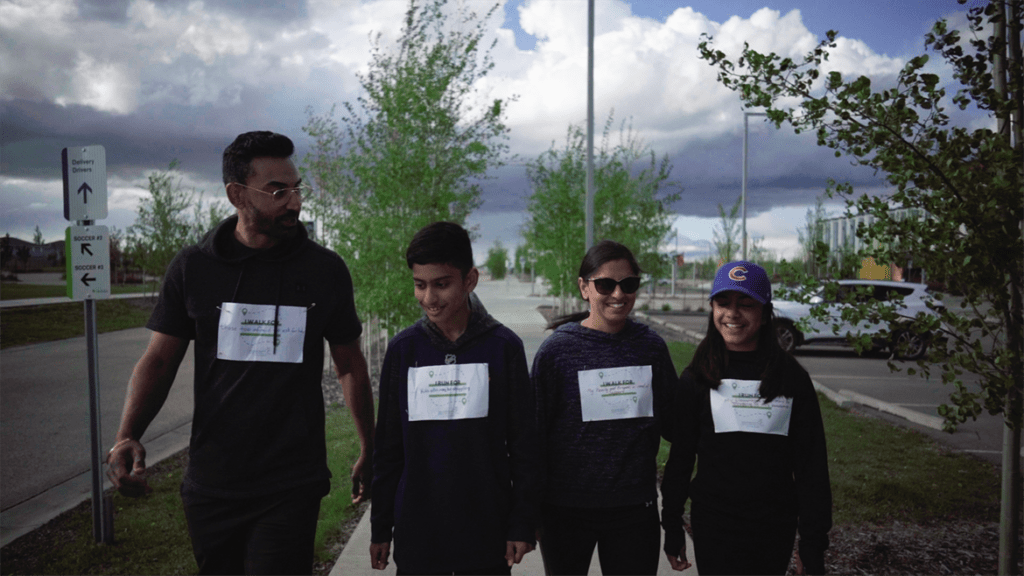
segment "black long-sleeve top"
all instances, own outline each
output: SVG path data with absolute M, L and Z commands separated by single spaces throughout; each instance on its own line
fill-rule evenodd
M 671 554 L 678 553 L 684 542 L 682 514 L 686 500 L 690 498 L 719 521 L 752 530 L 775 525 L 777 520 L 796 517 L 800 537 L 799 552 L 808 574 L 824 574 L 824 551 L 828 546 L 828 533 L 832 524 L 832 501 L 824 431 L 818 399 L 809 376 L 796 360 L 786 354 L 783 376 L 792 382 L 793 404 L 788 436 L 743 432 L 716 433 L 711 410 L 709 388 L 688 368 L 681 374 L 671 434 L 672 445 L 662 484 L 663 506 L 662 524 L 665 530 L 665 550 Z M 767 361 L 766 357 L 756 352 L 730 352 L 729 363 L 722 378 L 759 381 Z M 698 469 L 691 482 L 695 461 Z

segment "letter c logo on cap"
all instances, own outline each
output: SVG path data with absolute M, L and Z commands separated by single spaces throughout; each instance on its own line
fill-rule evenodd
M 736 266 L 729 271 L 729 277 L 732 281 L 741 282 L 747 279 L 745 275 L 747 273 L 747 269 L 742 266 Z

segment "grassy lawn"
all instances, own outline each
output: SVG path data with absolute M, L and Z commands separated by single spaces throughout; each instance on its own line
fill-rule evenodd
M 67 286 L 26 284 L 18 282 L 3 282 L 0 286 L 0 300 L 10 300 L 40 298 L 66 297 L 67 291 Z M 129 284 L 127 285 L 111 285 L 111 293 L 116 294 L 139 293 L 154 293 L 154 284 Z
M 895 521 L 912 523 L 994 521 L 999 514 L 999 477 L 994 466 L 971 457 L 951 453 L 924 436 L 857 413 L 842 409 L 823 396 L 819 396 L 827 435 L 836 526 L 866 522 L 885 526 Z M 90 508 L 88 502 L 0 550 L 0 565 L 4 574 L 179 574 L 196 572 L 178 493 L 185 456 L 180 455 L 156 466 L 163 471 L 150 479 L 155 491 L 146 498 L 135 500 L 114 495 L 116 544 L 98 547 L 92 543 Z M 342 524 L 360 512 L 349 504 L 349 468 L 358 454 L 358 438 L 347 409 L 334 406 L 327 413 L 328 459 L 333 476 L 331 494 L 323 500 L 316 538 L 317 561 L 330 562 L 338 555 Z M 684 343 L 669 344 L 677 370 L 687 365 L 695 347 Z M 663 465 L 668 448 L 658 458 Z
M 150 483 L 154 491 L 144 498 L 132 499 L 113 492 L 115 543 L 111 545 L 97 545 L 93 543 L 91 503 L 86 502 L 0 550 L 0 565 L 4 574 L 195 574 L 198 569 L 194 560 L 178 489 L 188 457 L 184 451 L 151 468 Z M 341 525 L 358 511 L 350 503 L 349 470 L 359 452 L 358 437 L 347 409 L 334 406 L 327 410 L 328 463 L 333 475 L 331 494 L 322 501 L 316 537 L 316 556 L 319 561 L 333 561 L 339 552 L 331 550 L 331 543 L 341 537 Z
M 84 318 L 84 305 L 81 301 L 67 303 L 7 309 L 0 313 L 0 348 L 64 339 L 84 335 L 85 331 Z M 149 318 L 154 304 L 148 299 L 97 300 L 96 305 L 97 331 L 101 333 L 144 326 Z

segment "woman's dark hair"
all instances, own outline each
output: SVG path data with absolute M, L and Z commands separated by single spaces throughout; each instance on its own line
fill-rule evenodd
M 626 260 L 635 275 L 639 276 L 642 271 L 632 252 L 623 244 L 610 240 L 602 240 L 591 247 L 585 255 L 580 265 L 578 277 L 587 279 L 602 266 L 609 262 L 619 260 Z M 563 324 L 571 322 L 579 322 L 589 317 L 589 310 L 561 316 L 556 318 L 548 325 L 547 329 L 555 329 Z
M 761 376 L 759 393 L 764 402 L 769 402 L 779 396 L 793 397 L 791 385 L 782 375 L 789 356 L 780 346 L 774 324 L 773 306 L 770 302 L 763 305 L 762 310 L 761 326 L 758 333 L 758 353 L 767 356 L 767 364 Z M 717 389 L 721 382 L 722 375 L 729 364 L 729 354 L 723 338 L 714 323 L 713 307 L 708 317 L 708 325 L 705 338 L 700 342 L 688 367 L 694 373 L 698 380 L 712 389 Z
M 468 232 L 461 226 L 455 223 L 440 221 L 428 225 L 418 231 L 414 236 L 407 249 L 406 254 L 407 265 L 411 269 L 414 264 L 448 264 L 459 269 L 464 279 L 474 266 L 471 242 Z
M 224 150 L 222 162 L 222 176 L 225 184 L 235 183 L 246 184 L 252 172 L 251 165 L 252 160 L 259 157 L 290 158 L 294 152 L 294 143 L 286 136 L 268 131 L 255 131 L 241 134 Z

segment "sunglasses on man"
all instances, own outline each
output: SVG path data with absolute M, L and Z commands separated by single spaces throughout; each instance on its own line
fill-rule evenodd
M 593 283 L 595 288 L 600 295 L 611 295 L 615 290 L 616 286 L 620 286 L 624 294 L 632 294 L 637 291 L 641 283 L 641 278 L 635 277 L 628 277 L 618 281 L 608 278 L 589 278 L 588 281 Z

